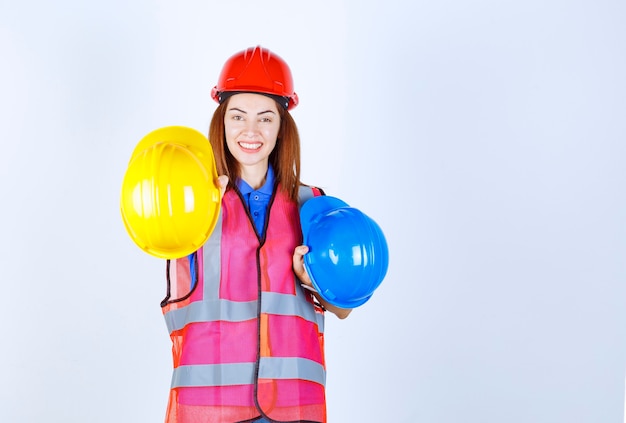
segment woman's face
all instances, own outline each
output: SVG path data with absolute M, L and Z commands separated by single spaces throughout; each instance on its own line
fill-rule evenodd
M 249 93 L 240 93 L 229 98 L 224 120 L 225 132 L 227 146 L 230 152 L 239 163 L 244 173 L 250 170 L 267 171 L 269 157 L 275 146 L 280 128 L 280 117 L 277 104 L 274 100 L 264 95 Z

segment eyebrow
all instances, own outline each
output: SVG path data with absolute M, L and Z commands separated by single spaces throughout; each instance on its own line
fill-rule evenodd
M 230 111 L 237 111 L 244 114 L 247 114 L 247 112 L 243 110 L 236 107 L 234 107 L 227 110 Z M 269 110 L 262 111 L 258 113 L 257 114 L 257 115 L 261 115 L 267 113 L 277 114 L 272 110 L 268 109 Z

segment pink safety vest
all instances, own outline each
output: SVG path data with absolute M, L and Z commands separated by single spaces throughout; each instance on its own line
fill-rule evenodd
M 293 249 L 302 242 L 298 208 L 279 188 L 275 188 L 269 207 L 265 239 L 259 239 L 252 221 L 237 190 L 228 190 L 223 197 L 221 215 L 210 238 L 194 257 L 175 260 L 172 267 L 168 264 L 168 295 L 161 305 L 173 345 L 172 349 L 174 366 L 166 423 L 207 423 L 240 422 L 262 416 L 278 422 L 326 422 L 325 389 L 325 367 L 323 337 L 324 315 L 322 309 L 314 303 L 312 295 L 301 287 L 292 270 Z M 303 187 L 300 198 L 320 194 L 315 189 Z M 190 273 L 190 260 L 195 270 Z

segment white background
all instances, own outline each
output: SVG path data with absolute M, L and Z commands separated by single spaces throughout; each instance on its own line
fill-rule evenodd
M 329 422 L 514 423 L 615 423 L 623 421 L 626 347 L 626 203 L 625 199 L 626 83 L 626 3 L 617 0 L 437 1 L 137 1 L 107 1 L 0 1 L 0 205 L 0 265 L 2 270 L 0 422 L 162 422 L 171 372 L 170 342 L 158 305 L 165 292 L 164 262 L 140 251 L 126 234 L 118 210 L 122 177 L 135 144 L 149 131 L 167 125 L 186 125 L 206 133 L 215 104 L 209 97 L 223 63 L 234 52 L 259 44 L 281 55 L 292 68 L 301 104 L 293 112 L 303 140 L 303 178 L 369 214 L 385 230 L 391 253 L 389 274 L 372 299 L 344 321 L 326 318 Z

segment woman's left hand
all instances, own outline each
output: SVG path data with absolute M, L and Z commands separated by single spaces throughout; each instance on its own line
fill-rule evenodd
M 295 274 L 302 284 L 302 287 L 312 292 L 313 294 L 324 308 L 334 314 L 341 319 L 345 319 L 353 309 L 345 309 L 333 305 L 324 300 L 315 289 L 311 280 L 305 269 L 303 256 L 310 250 L 306 245 L 300 245 L 295 248 L 293 258 L 293 269 Z
M 293 259 L 293 269 L 296 275 L 301 282 L 309 287 L 314 290 L 312 282 L 304 266 L 304 260 L 303 256 L 308 253 L 309 249 L 306 245 L 301 245 L 296 247 L 294 252 Z

